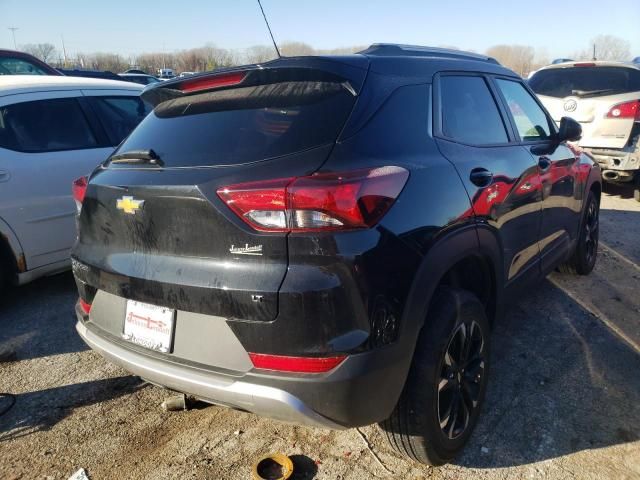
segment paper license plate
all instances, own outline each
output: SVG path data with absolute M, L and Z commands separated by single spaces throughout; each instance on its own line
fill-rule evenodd
M 128 300 L 127 305 L 124 323 L 123 338 L 128 341 L 156 351 L 167 353 L 171 351 L 171 346 L 173 334 L 174 314 L 174 310 L 167 308 L 136 301 Z

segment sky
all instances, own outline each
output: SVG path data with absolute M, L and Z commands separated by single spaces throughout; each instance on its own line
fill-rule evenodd
M 277 42 L 298 41 L 323 49 L 386 42 L 439 46 L 451 46 L 483 52 L 490 46 L 498 44 L 521 44 L 543 49 L 550 58 L 562 57 L 587 48 L 590 39 L 600 34 L 612 34 L 630 41 L 633 56 L 640 56 L 640 0 L 534 0 L 463 0 L 453 1 L 413 0 L 362 1 L 334 0 L 313 1 L 299 0 L 263 0 L 263 5 Z M 219 47 L 240 49 L 271 42 L 256 0 L 126 0 L 0 0 L 0 48 L 13 48 L 12 32 L 7 27 L 18 27 L 15 32 L 17 45 L 49 42 L 62 51 L 62 37 L 70 57 L 76 53 L 111 52 L 129 56 L 144 52 L 170 52 L 212 43 Z

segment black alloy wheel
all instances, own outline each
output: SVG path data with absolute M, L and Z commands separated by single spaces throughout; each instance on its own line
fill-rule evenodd
M 586 259 L 588 264 L 595 263 L 595 258 L 597 253 L 599 234 L 599 223 L 598 206 L 595 201 L 590 201 L 587 210 L 584 225 L 585 233 L 584 235 Z
M 473 321 L 460 324 L 453 334 L 446 349 L 442 364 L 440 380 L 438 384 L 438 418 L 441 430 L 446 437 L 452 440 L 463 434 L 469 425 L 469 421 L 474 411 L 479 405 L 479 399 L 485 366 L 483 334 L 477 322 Z

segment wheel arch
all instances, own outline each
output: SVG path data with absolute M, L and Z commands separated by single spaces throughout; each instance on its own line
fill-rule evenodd
M 456 281 L 450 276 L 451 272 L 460 272 L 465 270 L 457 270 L 467 262 L 474 263 L 485 271 L 483 280 L 492 283 L 484 302 L 491 325 L 502 315 L 503 293 L 503 268 L 502 251 L 498 237 L 488 225 L 476 224 L 468 224 L 441 236 L 426 253 L 417 271 L 404 308 L 402 318 L 400 340 L 408 353 L 406 369 L 408 371 L 419 333 L 425 323 L 434 293 L 439 285 Z M 458 286 L 465 287 L 464 281 Z
M 601 200 L 602 190 L 602 185 L 600 180 L 596 180 L 591 183 L 591 184 L 589 188 L 589 191 L 593 192 L 596 196 L 599 204 Z
M 0 260 L 9 266 L 13 275 L 26 271 L 26 263 L 22 247 L 16 235 L 9 225 L 0 217 Z
M 465 262 L 481 262 L 486 272 L 485 280 L 490 279 L 492 286 L 490 296 L 485 306 L 489 319 L 492 324 L 502 315 L 503 293 L 503 260 L 501 244 L 494 230 L 483 224 L 468 223 L 440 235 L 424 256 L 415 276 L 403 310 L 399 343 L 403 353 L 402 363 L 398 368 L 398 374 L 405 376 L 399 384 L 404 386 L 414 355 L 419 335 L 427 319 L 430 306 L 436 289 L 445 282 L 451 282 L 449 274 Z M 394 405 L 400 397 L 402 388 L 396 392 L 388 391 L 387 395 L 395 398 Z
M 599 203 L 601 199 L 602 189 L 602 173 L 601 169 L 598 164 L 594 161 L 590 159 L 591 167 L 589 171 L 589 174 L 586 180 L 586 184 L 584 188 L 584 197 L 585 201 L 589 193 L 589 192 L 593 191 L 596 195 Z
M 484 271 L 484 281 L 492 282 L 485 296 L 485 304 L 492 309 L 488 312 L 491 322 L 501 314 L 502 289 L 503 285 L 501 245 L 495 233 L 488 225 L 478 224 L 470 224 L 442 236 L 429 250 L 422 260 L 412 284 L 404 311 L 402 325 L 415 337 L 426 319 L 433 294 L 438 286 L 444 282 L 465 285 L 465 280 L 452 278 L 452 273 L 457 276 L 461 271 L 459 268 L 473 264 Z M 477 294 L 479 290 L 475 288 L 466 288 Z

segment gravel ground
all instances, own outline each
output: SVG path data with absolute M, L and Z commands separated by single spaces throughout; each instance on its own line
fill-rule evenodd
M 603 245 L 595 272 L 586 279 L 554 274 L 509 311 L 494 333 L 492 376 L 483 415 L 466 451 L 454 464 L 432 469 L 403 460 L 387 447 L 375 426 L 339 432 L 293 426 L 218 407 L 199 405 L 190 411 L 166 413 L 159 406 L 168 392 L 141 382 L 87 349 L 75 333 L 72 308 L 76 295 L 71 274 L 62 274 L 12 291 L 0 306 L 0 349 L 9 346 L 16 350 L 17 360 L 0 364 L 0 390 L 15 394 L 15 406 L 0 418 L 0 479 L 67 478 L 82 466 L 92 479 L 129 478 L 183 478 L 248 479 L 251 462 L 266 452 L 281 451 L 294 457 L 296 468 L 294 479 L 504 479 L 519 478 L 590 479 L 640 479 L 640 231 L 640 206 L 623 190 L 608 190 L 602 202 L 601 225 Z M 0 411 L 8 400 L 0 397 Z

